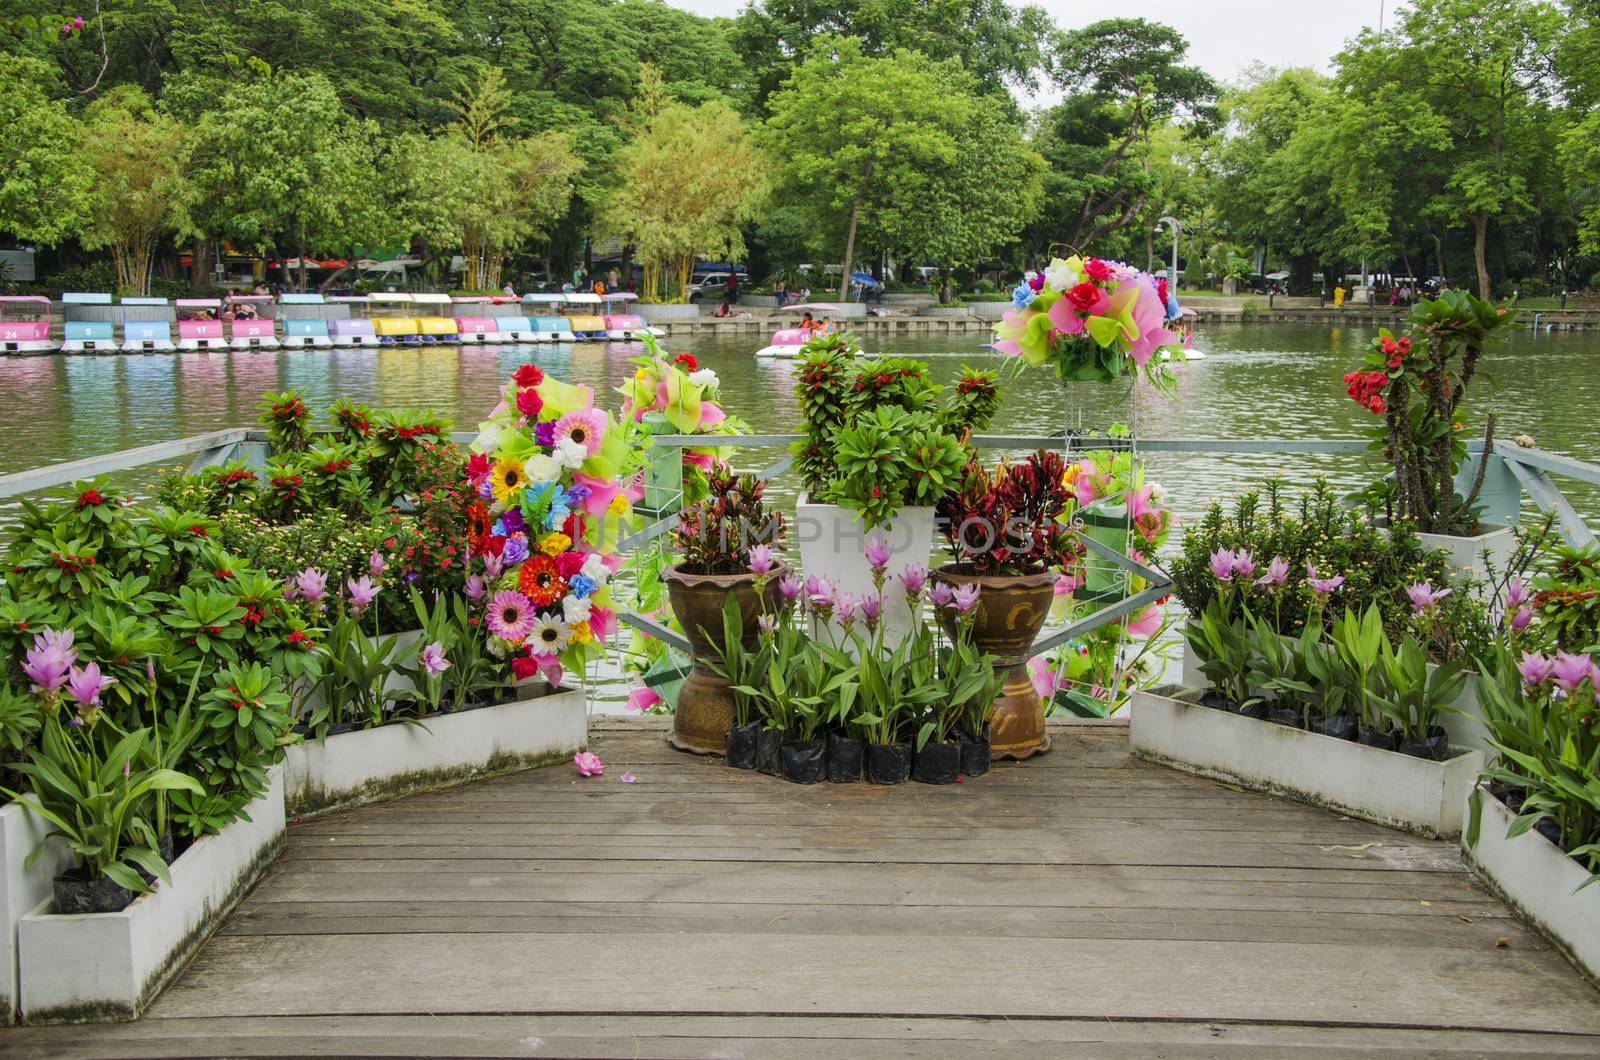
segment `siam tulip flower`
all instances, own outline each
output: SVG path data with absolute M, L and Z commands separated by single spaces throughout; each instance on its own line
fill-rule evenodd
M 1555 664 L 1554 660 L 1538 652 L 1524 652 L 1516 667 L 1525 682 L 1530 686 L 1537 686 L 1552 676 Z
M 971 610 L 978 602 L 981 592 L 980 586 L 975 583 L 968 583 L 955 588 L 953 592 L 953 604 L 959 613 L 964 614 Z
M 584 751 L 576 754 L 573 760 L 580 776 L 589 777 L 603 774 L 604 767 L 600 758 L 593 752 Z
M 918 601 L 926 585 L 928 573 L 926 567 L 919 564 L 910 564 L 899 573 L 899 579 L 909 601 L 914 604 Z
M 48 629 L 35 636 L 34 646 L 25 653 L 23 671 L 32 683 L 35 691 L 46 694 L 57 692 L 67 681 L 68 673 L 76 660 L 76 653 L 71 649 L 72 631 L 67 629 L 62 635 Z
M 1575 692 L 1582 683 L 1590 678 L 1593 667 L 1591 657 L 1587 654 L 1581 654 L 1558 652 L 1552 664 L 1551 676 L 1557 686 L 1569 693 Z
M 1255 571 L 1255 564 L 1249 552 L 1240 549 L 1235 556 L 1232 569 L 1232 576 L 1235 578 L 1248 580 Z
M 862 599 L 859 609 L 861 616 L 869 631 L 876 631 L 882 610 L 881 598 L 876 595 Z
M 857 617 L 857 609 L 858 603 L 855 597 L 849 593 L 842 592 L 835 595 L 834 602 L 838 622 L 847 631 L 852 627 Z
M 291 577 L 284 580 L 283 587 L 283 597 L 285 601 L 291 602 L 299 598 L 299 592 L 296 586 L 294 577 Z
M 485 578 L 490 581 L 496 580 L 504 573 L 505 563 L 500 554 L 490 551 L 484 555 L 485 569 Z
M 778 585 L 779 593 L 785 601 L 791 603 L 799 597 L 803 587 L 803 583 L 799 577 L 794 575 L 786 575 L 779 580 Z
M 429 677 L 438 677 L 451 666 L 444 654 L 444 650 L 441 642 L 436 641 L 426 646 L 422 651 L 420 658 L 422 667 Z
M 294 587 L 300 596 L 310 603 L 319 603 L 326 595 L 327 575 L 314 568 L 308 567 L 294 576 Z
M 875 533 L 869 537 L 866 545 L 865 556 L 873 571 L 881 574 L 887 566 L 890 561 L 892 554 L 887 542 L 881 534 Z
M 1445 597 L 1450 595 L 1453 590 L 1449 588 L 1436 589 L 1428 582 L 1421 582 L 1412 584 L 1405 589 L 1415 614 L 1434 609 Z
M 480 602 L 487 595 L 483 577 L 473 573 L 466 580 L 464 592 L 469 601 L 476 603 Z
M 115 679 L 101 674 L 98 664 L 89 661 L 83 668 L 74 667 L 70 670 L 67 682 L 67 691 L 75 701 L 84 707 L 99 707 L 101 691 L 115 683 Z
M 1530 596 L 1527 584 L 1519 578 L 1511 582 L 1507 589 L 1505 601 L 1505 610 L 1512 611 L 1520 607 L 1527 602 Z
M 750 549 L 749 568 L 754 575 L 765 575 L 772 570 L 774 564 L 770 547 L 764 544 L 758 544 Z
M 757 624 L 760 633 L 766 635 L 771 635 L 775 633 L 777 628 L 777 621 L 775 617 L 763 614 L 758 617 Z
M 625 712 L 632 714 L 644 714 L 662 702 L 662 698 L 652 689 L 645 687 L 639 687 L 631 691 L 624 706 Z
M 1209 562 L 1211 572 L 1218 581 L 1227 581 L 1231 578 L 1238 558 L 1236 553 L 1227 549 L 1219 549 L 1211 554 Z
M 1511 629 L 1514 633 L 1522 633 L 1532 621 L 1533 613 L 1531 607 L 1524 606 L 1512 617 L 1510 625 Z
M 1289 567 L 1287 561 L 1281 557 L 1274 557 L 1270 563 L 1266 572 L 1260 577 L 1255 580 L 1256 587 L 1278 589 L 1286 583 Z
M 941 610 L 949 608 L 952 604 L 954 599 L 954 591 L 948 583 L 941 581 L 936 581 L 933 585 L 930 595 L 930 601 L 934 607 Z
M 374 601 L 379 592 L 379 587 L 373 584 L 368 577 L 364 576 L 359 579 L 347 579 L 346 587 L 348 604 L 352 612 L 359 614 Z
M 633 784 L 637 783 L 637 779 L 635 775 L 630 772 L 624 772 L 619 779 L 624 784 Z
M 375 550 L 369 555 L 369 569 L 373 578 L 380 578 L 385 567 L 385 560 L 381 553 Z
M 1343 576 L 1334 576 L 1330 578 L 1321 578 L 1313 565 L 1307 564 L 1307 570 L 1308 578 L 1307 583 L 1318 599 L 1322 599 L 1342 586 L 1345 580 Z

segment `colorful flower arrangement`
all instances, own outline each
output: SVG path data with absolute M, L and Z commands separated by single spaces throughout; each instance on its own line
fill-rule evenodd
M 682 352 L 669 360 L 650 335 L 644 338 L 648 353 L 632 360 L 637 369 L 630 380 L 616 389 L 623 399 L 621 418 L 638 426 L 647 435 L 681 434 L 732 435 L 744 433 L 745 424 L 737 418 L 730 418 L 715 401 L 720 382 L 714 370 L 700 367 L 694 355 Z M 691 504 L 706 496 L 707 477 L 715 467 L 726 463 L 732 447 L 708 445 L 682 448 L 682 503 Z
M 618 631 L 608 583 L 622 561 L 615 550 L 639 492 L 619 481 L 627 453 L 624 429 L 593 403 L 593 390 L 545 376 L 535 365 L 523 365 L 503 390 L 503 401 L 480 427 L 467 468 L 468 480 L 479 496 L 467 506 L 469 554 L 468 596 L 487 601 L 485 619 L 492 651 L 509 657 L 517 680 L 542 675 L 552 687 L 559 685 L 565 669 L 581 670 Z
M 995 327 L 995 349 L 1037 367 L 1051 363 L 1062 380 L 1110 381 L 1139 368 L 1157 385 L 1170 386 L 1174 378 L 1158 353 L 1164 350 L 1181 359 L 1185 342 L 1173 326 L 1180 310 L 1165 281 L 1126 264 L 1077 256 L 1053 259 L 1043 272 L 1029 272 L 1013 293 L 1013 307 Z

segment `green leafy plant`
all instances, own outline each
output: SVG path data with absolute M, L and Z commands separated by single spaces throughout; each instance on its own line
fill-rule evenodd
M 673 539 L 682 556 L 681 565 L 685 572 L 698 575 L 744 574 L 750 572 L 751 547 L 765 544 L 770 550 L 781 546 L 786 530 L 782 512 L 768 511 L 764 499 L 767 482 L 755 474 L 736 475 L 725 468 L 714 470 L 709 477 L 708 496 L 680 511 Z

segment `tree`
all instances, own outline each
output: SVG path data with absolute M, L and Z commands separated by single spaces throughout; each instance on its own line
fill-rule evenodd
M 307 254 L 348 256 L 356 246 L 383 246 L 403 234 L 371 179 L 376 151 L 376 126 L 356 120 L 341 105 L 330 82 L 320 74 L 279 74 L 247 78 L 233 85 L 200 120 L 195 138 L 193 178 L 198 197 L 196 217 L 207 235 L 226 237 L 238 247 L 298 257 L 297 288 L 305 290 Z
M 1574 118 L 1566 127 L 1561 139 L 1561 157 L 1568 191 L 1576 205 L 1578 238 L 1583 249 L 1589 254 L 1600 254 L 1600 0 L 1572 4 L 1575 20 L 1559 51 L 1559 65 L 1564 87 Z
M 475 88 L 460 88 L 451 104 L 458 120 L 436 137 L 411 136 L 398 143 L 389 167 L 391 188 L 410 230 L 434 248 L 462 251 L 466 266 L 465 285 L 473 289 L 495 289 L 505 257 L 529 241 L 547 238 L 553 225 L 565 214 L 582 161 L 573 153 L 567 133 L 547 132 L 522 139 L 505 134 L 516 123 L 508 108 L 508 95 L 498 68 L 493 68 Z
M 1053 178 L 1046 218 L 1055 228 L 1055 237 L 1081 249 L 1130 224 L 1141 215 L 1152 191 L 1147 161 L 1152 129 L 1174 121 L 1199 134 L 1211 130 L 1219 116 L 1214 103 L 1219 89 L 1213 79 L 1198 68 L 1182 65 L 1189 43 L 1173 28 L 1141 19 L 1109 19 L 1061 35 L 1056 55 L 1056 81 L 1070 95 L 1046 115 L 1041 127 L 1040 147 L 1051 166 Z
M 23 240 L 55 245 L 78 233 L 91 191 L 93 175 L 82 156 L 82 129 L 63 103 L 49 96 L 50 70 L 43 60 L 10 55 L 0 66 L 0 229 Z
M 143 91 L 131 85 L 118 86 L 88 108 L 85 118 L 83 157 L 93 173 L 93 189 L 86 202 L 81 241 L 86 249 L 110 248 L 120 291 L 129 296 L 147 295 L 153 255 L 161 237 L 183 237 L 191 228 L 189 209 L 194 191 L 186 175 L 190 144 L 184 129 L 175 121 L 157 111 Z
M 745 129 L 732 107 L 719 99 L 692 107 L 662 99 L 660 73 L 647 64 L 641 78 L 641 94 L 636 111 L 636 137 L 615 154 L 618 184 L 599 215 L 600 230 L 623 237 L 644 260 L 644 297 L 658 297 L 665 269 L 675 270 L 679 292 L 688 286 L 697 254 L 738 261 L 744 254 L 743 227 L 755 221 L 768 193 L 770 164 Z
M 927 184 L 929 171 L 946 171 L 958 159 L 960 134 L 970 124 L 973 106 L 970 94 L 963 91 L 967 78 L 955 64 L 934 62 L 915 52 L 899 51 L 884 57 L 871 57 L 853 37 L 824 40 L 771 100 L 766 135 L 775 156 L 785 159 L 787 195 L 807 203 L 818 225 L 829 228 L 842 217 L 848 218 L 839 297 L 846 297 L 858 231 L 863 224 L 893 223 Z

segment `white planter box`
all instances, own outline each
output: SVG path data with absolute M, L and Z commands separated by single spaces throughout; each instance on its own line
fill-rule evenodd
M 701 315 L 699 305 L 687 303 L 666 303 L 662 304 L 635 302 L 633 306 L 635 312 L 647 322 L 696 320 Z
M 400 723 L 335 735 L 289 747 L 285 762 L 286 805 L 289 816 L 302 816 L 378 801 L 410 792 L 445 786 L 560 760 L 585 748 L 587 735 L 586 699 L 582 690 L 561 690 L 554 693 L 500 705 L 435 717 L 413 724 Z
M 861 599 L 874 593 L 871 570 L 864 553 L 870 534 L 857 513 L 836 505 L 813 503 L 803 496 L 797 506 L 790 536 L 798 545 L 803 573 L 825 577 L 839 590 Z M 933 507 L 908 507 L 900 509 L 893 521 L 878 530 L 891 552 L 883 595 L 883 623 L 891 638 L 908 634 L 912 625 L 912 616 L 903 591 L 898 584 L 898 576 L 907 566 L 919 565 L 928 569 L 936 523 Z
M 1449 837 L 1462 831 L 1464 798 L 1474 785 L 1485 758 L 1480 752 L 1454 747 L 1455 756 L 1443 762 L 1434 762 L 1228 713 L 1146 691 L 1135 693 L 1131 707 L 1130 746 L 1135 756 L 1164 765 L 1321 806 L 1380 824 L 1433 837 Z
M 1466 859 L 1504 902 L 1539 931 L 1590 978 L 1600 982 L 1600 883 L 1578 891 L 1590 873 L 1544 837 L 1532 830 L 1510 840 L 1506 834 L 1515 816 L 1484 787 L 1477 789 L 1482 805 L 1479 834 L 1474 844 L 1462 843 Z
M 230 823 L 219 834 L 200 838 L 170 866 L 171 879 L 117 913 L 58 915 L 49 912 L 54 899 L 47 899 L 21 920 L 19 932 L 23 1019 L 30 1023 L 126 1020 L 137 1018 L 250 888 L 260 872 L 281 850 L 285 830 L 283 766 L 270 769 L 268 793 L 247 806 L 251 820 Z
M 1487 577 L 1483 556 L 1486 550 L 1496 573 L 1504 572 L 1517 545 L 1512 527 L 1483 524 L 1484 533 L 1471 537 L 1418 533 L 1423 547 L 1443 550 L 1448 553 L 1447 563 L 1458 577 Z
M 14 1023 L 20 1000 L 19 956 L 17 943 L 19 922 L 23 917 L 52 896 L 53 878 L 73 865 L 75 858 L 62 838 L 53 839 L 30 869 L 23 863 L 50 829 L 49 824 L 16 802 L 0 807 L 0 922 L 0 1002 L 0 1023 Z

